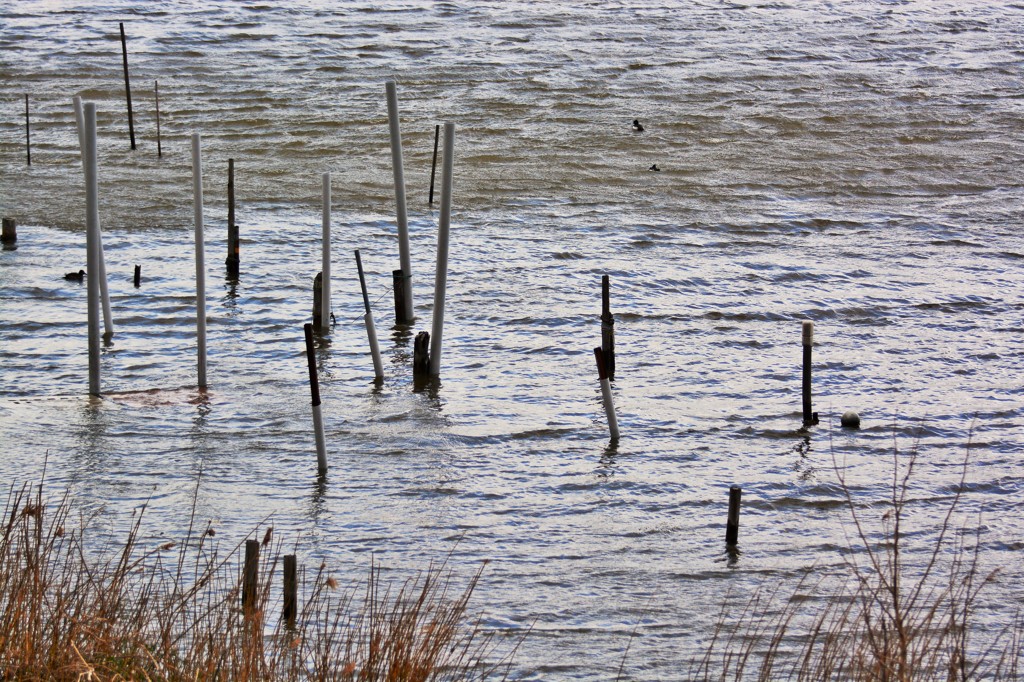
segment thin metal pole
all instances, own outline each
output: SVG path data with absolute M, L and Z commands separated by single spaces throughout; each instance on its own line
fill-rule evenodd
M 364 319 L 374 367 L 376 380 L 380 381 L 384 379 L 383 365 L 373 319 L 359 250 L 355 250 L 355 255 L 364 305 L 365 312 Z
M 162 158 L 161 136 L 160 129 L 160 119 L 159 100 L 158 81 L 154 81 L 154 89 L 156 112 L 156 126 L 157 136 L 158 158 Z
M 123 57 L 123 64 L 126 92 L 126 96 L 131 147 L 132 151 L 136 149 L 136 144 L 134 130 L 132 106 L 129 77 L 128 59 L 124 27 L 123 23 L 119 23 Z

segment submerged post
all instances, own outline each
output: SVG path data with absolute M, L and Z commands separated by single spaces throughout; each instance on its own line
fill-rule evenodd
M 613 403 L 610 383 L 605 369 L 606 365 L 604 360 L 602 351 L 600 347 L 594 347 L 595 358 L 597 363 L 603 402 L 609 427 L 610 436 L 612 441 L 617 441 L 620 435 Z
M 327 172 L 322 174 L 322 201 L 323 205 L 322 226 L 322 251 L 321 324 L 320 330 L 322 334 L 328 334 L 330 330 L 331 298 L 330 281 L 330 256 L 331 206 L 331 174 Z
M 376 380 L 380 381 L 384 379 L 383 365 L 373 319 L 361 259 L 360 252 L 357 248 L 355 251 L 355 257 L 357 266 L 364 306 L 364 319 L 374 367 Z
M 87 286 L 88 347 L 89 355 L 89 394 L 95 396 L 100 396 L 100 332 L 99 328 L 100 306 L 99 277 L 93 275 L 99 272 L 99 253 L 98 170 L 96 130 L 96 106 L 93 102 L 85 105 L 83 119 L 83 165 L 86 193 L 86 212 L 87 264 L 88 271 Z
M 440 125 L 436 123 L 435 128 L 435 136 L 433 150 L 431 174 L 428 204 L 432 205 L 433 201 L 434 191 L 435 177 Z
M 737 485 L 731 485 L 729 492 L 729 504 L 727 520 L 726 539 L 726 544 L 731 546 L 737 544 L 738 540 L 738 534 L 739 518 L 741 495 L 741 488 Z
M 193 133 L 191 138 L 192 152 L 194 207 L 194 231 L 196 278 L 197 360 L 198 386 L 204 390 L 207 385 L 206 368 L 206 313 L 205 280 L 204 228 L 201 141 L 199 133 Z
M 455 124 L 448 121 L 445 126 L 444 150 L 442 168 L 441 203 L 438 230 L 437 257 L 430 352 L 430 376 L 439 376 L 442 345 L 449 247 L 449 236 L 451 216 L 453 180 Z
M 228 203 L 228 253 L 225 263 L 229 277 L 238 279 L 240 266 L 240 251 L 238 226 L 235 221 L 234 158 L 228 158 L 228 167 L 227 195 Z
M 158 151 L 158 158 L 162 158 L 161 136 L 160 129 L 160 117 L 159 102 L 158 81 L 154 81 L 154 94 L 155 98 L 156 120 L 157 145 Z
M 610 311 L 610 281 L 608 275 L 603 275 L 602 280 L 602 313 L 601 317 L 602 351 L 605 363 L 605 368 L 609 380 L 613 380 L 615 372 L 614 327 L 614 318 Z
M 413 294 L 406 197 L 397 92 L 396 82 L 390 79 L 386 84 L 386 91 L 396 204 L 396 219 L 398 232 L 400 263 L 402 274 L 402 307 L 401 316 L 396 316 L 396 324 L 410 324 L 414 319 Z
M 25 97 L 25 119 L 26 143 L 27 165 L 31 166 L 30 132 L 29 103 L 29 96 L 26 92 Z
M 294 628 L 296 623 L 297 607 L 297 566 L 296 555 L 285 555 L 283 558 L 283 601 L 282 616 L 285 621 L 286 627 L 290 629 Z
M 311 395 L 312 411 L 318 463 L 318 475 L 322 476 L 326 474 L 327 470 L 326 450 L 319 389 L 313 340 L 313 327 L 312 323 L 305 323 L 304 328 L 305 342 Z
M 255 606 L 258 590 L 259 557 L 260 551 L 260 544 L 258 540 L 246 540 L 243 573 L 242 596 L 242 606 L 247 617 Z
M 126 93 L 127 107 L 131 147 L 132 151 L 136 149 L 136 144 L 134 130 L 132 106 L 129 77 L 128 59 L 124 27 L 123 22 L 119 24 L 121 41 L 123 56 L 123 65 Z
M 133 284 L 135 288 L 139 288 L 141 280 L 141 265 L 137 264 L 134 267 Z
M 2 218 L 2 233 L 0 233 L 0 242 L 7 244 L 12 244 L 17 241 L 16 226 L 16 221 L 12 218 Z
M 802 321 L 802 328 L 803 365 L 802 372 L 802 410 L 803 422 L 805 426 L 813 423 L 814 417 L 812 410 L 812 367 L 813 321 Z

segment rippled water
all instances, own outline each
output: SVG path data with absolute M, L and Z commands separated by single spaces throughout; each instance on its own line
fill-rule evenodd
M 984 530 L 982 564 L 1003 570 L 982 601 L 981 621 L 992 629 L 1011 621 L 1024 582 L 1021 455 L 1022 389 L 1021 87 L 1024 7 L 1007 3 L 542 3 L 246 4 L 229 2 L 55 3 L 20 1 L 0 14 L 0 208 L 20 221 L 18 249 L 0 252 L 0 474 L 5 481 L 36 480 L 48 458 L 48 484 L 120 515 L 151 498 L 150 529 L 156 536 L 181 532 L 200 466 L 199 514 L 236 539 L 265 519 L 294 539 L 306 565 L 325 557 L 347 578 L 363 576 L 371 551 L 399 575 L 453 552 L 460 571 L 492 559 L 475 600 L 489 628 L 534 629 L 522 647 L 516 674 L 536 679 L 609 679 L 629 646 L 625 674 L 634 679 L 679 678 L 680 664 L 706 641 L 725 595 L 803 572 L 839 573 L 848 526 L 831 454 L 843 461 L 858 505 L 885 498 L 893 444 L 918 451 L 910 559 L 924 557 L 954 491 L 968 440 L 971 456 L 963 518 Z M 85 266 L 83 190 L 70 101 L 76 93 L 99 104 L 102 219 L 116 334 L 102 355 L 104 401 L 88 401 L 85 288 L 61 276 Z M 436 214 L 426 202 L 435 123 L 457 123 L 453 229 L 441 382 L 421 388 L 411 381 L 411 337 L 430 323 Z M 319 174 L 334 173 L 334 333 L 317 350 L 332 471 L 317 483 L 301 325 L 308 317 L 311 278 L 319 268 Z M 418 324 L 392 330 L 390 273 L 398 264 L 383 81 L 399 81 Z M 210 394 L 196 393 L 189 133 L 203 133 L 206 180 Z M 609 445 L 591 351 L 600 341 L 600 278 L 610 274 L 618 356 L 614 391 L 623 439 Z M 815 404 L 823 423 L 803 435 L 800 426 L 800 320 L 816 321 Z M 227 158 L 235 158 L 243 274 L 236 284 L 223 279 Z M 362 249 L 388 378 L 374 387 L 352 250 Z M 745 488 L 739 560 L 729 564 L 722 540 L 727 488 L 734 482 Z M 129 151 L 117 22 L 128 33 L 138 151 Z M 25 166 L 23 114 L 30 93 L 34 165 Z M 163 158 L 156 157 L 153 81 L 159 80 Z M 840 431 L 837 414 L 852 408 L 862 413 L 863 430 Z M 134 264 L 142 264 L 142 287 L 130 283 Z

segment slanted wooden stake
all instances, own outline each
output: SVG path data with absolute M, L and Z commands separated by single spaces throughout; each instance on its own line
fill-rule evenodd
M 366 327 L 375 373 L 375 380 L 382 381 L 384 377 L 383 366 L 379 347 L 367 289 L 359 250 L 355 250 L 355 257 L 359 276 L 360 284 L 364 305 L 364 322 Z
M 606 365 L 601 348 L 596 347 L 594 351 L 598 369 L 603 401 L 609 428 L 610 436 L 612 441 L 617 441 L 620 435 L 613 403 L 610 383 L 605 369 Z
M 297 595 L 297 564 L 295 555 L 285 555 L 283 558 L 283 603 L 282 616 L 285 621 L 287 628 L 294 629 L 296 623 L 297 607 L 298 602 Z
M 229 277 L 237 279 L 239 275 L 240 257 L 239 231 L 235 219 L 234 158 L 229 158 L 228 165 L 227 197 L 228 201 L 228 253 L 225 263 Z
M 31 166 L 30 132 L 29 105 L 29 96 L 26 92 L 25 97 L 25 118 L 26 142 L 27 166 Z
M 317 372 L 313 340 L 313 327 L 312 323 L 305 323 L 304 328 L 305 342 L 312 403 L 312 411 L 317 452 L 318 466 L 318 475 L 323 476 L 327 473 L 326 449 Z
M 729 492 L 729 503 L 726 534 L 726 545 L 737 545 L 738 539 L 739 515 L 740 510 L 741 490 L 740 486 L 732 485 Z
M 0 242 L 7 244 L 12 244 L 17 241 L 16 226 L 16 221 L 12 218 L 2 218 L 2 234 L 0 234 Z
M 603 275 L 602 280 L 602 313 L 601 317 L 602 349 L 603 356 L 606 364 L 605 369 L 609 380 L 614 380 L 615 368 L 614 329 L 614 318 L 610 311 L 610 283 L 608 275 Z
M 814 415 L 812 411 L 812 357 L 813 335 L 813 321 L 803 321 L 802 328 L 803 361 L 802 378 L 802 408 L 804 425 L 811 425 L 814 421 Z
M 136 149 L 136 144 L 134 130 L 132 106 L 129 77 L 128 59 L 124 27 L 123 23 L 119 23 L 123 57 L 123 66 L 126 90 L 126 96 L 131 147 L 132 151 Z
M 255 608 L 258 590 L 259 559 L 260 549 L 259 540 L 246 540 L 245 547 L 245 554 L 243 570 L 242 599 L 242 607 L 247 617 L 251 612 Z
M 428 204 L 432 205 L 433 201 L 435 180 L 436 166 L 438 147 L 440 129 L 440 125 L 438 123 L 435 127 L 435 137 L 434 142 L 431 175 Z
M 159 104 L 158 81 L 154 81 L 155 106 L 156 110 L 156 128 L 157 136 L 158 158 L 162 158 L 161 136 L 160 129 L 160 115 Z

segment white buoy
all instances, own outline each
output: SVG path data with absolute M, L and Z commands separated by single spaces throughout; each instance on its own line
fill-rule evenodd
M 405 320 L 398 320 L 399 323 L 412 323 L 414 316 L 411 264 L 404 171 L 396 82 L 391 80 L 386 82 L 386 90 L 396 202 L 396 218 L 398 233 L 400 261 L 404 283 L 403 302 Z
M 381 382 L 384 378 L 383 365 L 376 333 L 362 266 L 360 252 L 356 250 L 355 255 L 365 309 L 364 318 L 373 363 L 375 372 L 375 379 Z
M 600 347 L 595 347 L 594 352 L 597 363 L 603 402 L 604 407 L 609 428 L 610 436 L 613 441 L 617 441 L 620 435 L 613 403 L 610 381 L 608 377 L 602 350 Z
M 330 242 L 331 220 L 331 174 L 327 172 L 322 174 L 322 200 L 323 206 L 322 229 L 322 274 L 321 297 L 321 331 L 324 335 L 330 332 L 330 315 L 331 307 L 330 284 Z
M 88 102 L 85 106 L 83 121 L 83 167 L 85 179 L 86 203 L 87 264 L 89 275 L 87 279 L 88 341 L 89 365 L 89 394 L 95 396 L 100 396 L 100 336 L 99 323 L 100 313 L 99 278 L 91 275 L 99 272 L 99 253 L 98 171 L 96 130 L 96 105 Z
M 446 292 L 453 180 L 455 123 L 449 122 L 444 124 L 445 136 L 442 169 L 441 202 L 438 229 L 437 257 L 430 353 L 430 376 L 439 376 L 441 355 Z
M 114 333 L 105 261 L 102 239 L 101 227 L 96 227 L 98 231 L 99 254 L 98 269 L 96 270 L 99 280 L 104 326 L 104 336 L 110 338 Z M 74 96 L 73 102 L 80 145 L 80 149 L 84 149 L 84 127 L 81 96 Z M 85 160 L 83 151 L 82 157 L 83 169 Z M 97 225 L 99 226 L 99 220 L 97 215 Z M 93 269 L 88 272 L 92 276 Z
M 201 140 L 198 132 L 191 135 L 193 179 L 195 242 L 197 329 L 197 363 L 198 385 L 202 390 L 207 387 L 206 328 L 205 265 L 204 241 L 203 189 L 201 149 Z

